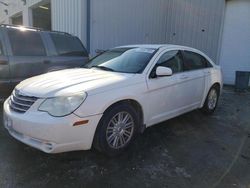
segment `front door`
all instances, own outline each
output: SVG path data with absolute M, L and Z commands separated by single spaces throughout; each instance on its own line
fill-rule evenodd
M 162 53 L 160 58 L 157 62 L 155 67 L 153 69 L 149 78 L 147 82 L 148 88 L 148 99 L 149 117 L 147 125 L 152 125 L 159 122 L 163 121 L 174 116 L 178 113 L 178 111 L 182 106 L 183 101 L 185 101 L 186 93 L 180 86 L 181 82 L 181 78 L 183 71 L 183 62 L 181 52 L 177 50 L 167 51 Z M 172 69 L 174 75 L 165 77 L 158 77 L 155 75 L 155 71 L 158 66 L 164 66 Z

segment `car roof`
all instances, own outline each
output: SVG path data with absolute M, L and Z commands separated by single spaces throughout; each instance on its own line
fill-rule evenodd
M 75 36 L 70 34 L 66 32 L 59 31 L 49 30 L 45 30 L 41 28 L 32 27 L 24 26 L 17 25 L 5 24 L 0 24 L 0 27 L 8 29 L 15 29 L 19 31 L 25 30 L 37 32 L 41 32 L 50 33 L 61 34 L 70 36 L 75 37 Z
M 148 48 L 152 49 L 167 48 L 165 49 L 170 48 L 168 49 L 175 48 L 181 48 L 179 49 L 186 48 L 191 48 L 189 47 L 184 46 L 169 44 L 138 44 L 134 45 L 128 45 L 116 47 L 117 48 Z
M 186 50 L 195 52 L 207 58 L 210 62 L 214 64 L 214 63 L 206 54 L 199 50 L 194 48 L 185 46 L 170 44 L 134 44 L 136 45 L 132 45 L 120 46 L 113 49 L 120 48 L 141 48 L 156 49 L 154 50 L 160 49 L 162 48 L 166 50 L 171 49 L 169 50 L 173 49 Z

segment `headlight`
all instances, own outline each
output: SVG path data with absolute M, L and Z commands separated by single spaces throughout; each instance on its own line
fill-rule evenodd
M 58 117 L 60 117 L 68 115 L 74 112 L 84 101 L 88 95 L 85 93 L 82 94 L 78 94 L 73 96 L 66 96 L 51 98 L 46 99 L 40 106 L 38 110 L 41 111 L 46 112 L 53 116 Z

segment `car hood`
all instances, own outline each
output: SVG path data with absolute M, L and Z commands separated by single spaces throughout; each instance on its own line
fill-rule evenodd
M 82 92 L 86 92 L 90 95 L 106 91 L 112 89 L 118 88 L 133 84 L 137 84 L 136 83 L 133 78 L 137 74 L 128 74 L 111 72 L 94 69 L 89 69 L 80 68 L 76 69 L 68 69 L 49 73 L 30 78 L 21 82 L 16 88 L 21 94 L 29 96 L 33 96 L 41 98 L 48 98 L 50 97 L 70 95 Z

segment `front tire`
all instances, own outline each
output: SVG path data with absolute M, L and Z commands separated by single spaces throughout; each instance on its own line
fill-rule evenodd
M 95 136 L 94 140 L 93 145 L 95 149 L 110 156 L 113 156 L 119 154 L 125 150 L 131 143 L 134 139 L 138 130 L 139 121 L 139 117 L 136 112 L 134 108 L 130 105 L 125 103 L 121 103 L 112 107 L 105 112 L 103 116 L 98 125 Z
M 205 102 L 201 110 L 202 110 L 202 112 L 209 115 L 213 114 L 217 107 L 219 98 L 219 88 L 215 86 L 213 86 L 209 91 Z

